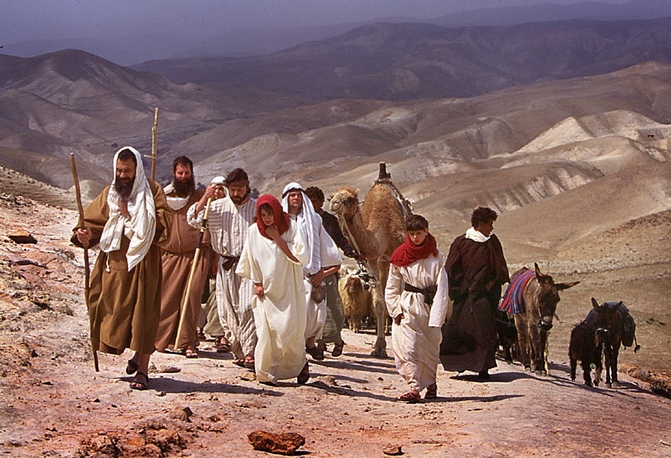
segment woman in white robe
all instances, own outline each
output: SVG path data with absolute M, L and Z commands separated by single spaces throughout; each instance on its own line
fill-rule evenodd
M 440 344 L 442 339 L 441 326 L 451 313 L 451 306 L 447 293 L 448 279 L 444 267 L 444 255 L 436 246 L 435 239 L 428 233 L 428 222 L 420 215 L 412 215 L 408 220 L 406 242 L 397 249 L 391 259 L 390 271 L 385 290 L 385 299 L 389 314 L 394 320 L 392 327 L 392 342 L 396 366 L 399 373 L 408 383 L 410 391 L 399 398 L 404 401 L 415 402 L 419 400 L 421 390 L 428 389 L 424 398 L 431 399 L 437 396 L 436 375 L 439 360 Z
M 246 241 L 235 273 L 253 281 L 255 295 L 252 302 L 258 340 L 255 351 L 255 368 L 257 379 L 260 383 L 274 384 L 279 380 L 299 377 L 299 383 L 305 383 L 309 375 L 305 350 L 305 330 L 307 313 L 303 277 L 303 266 L 308 262 L 304 242 L 299 229 L 284 212 L 278 200 L 270 195 L 262 195 L 257 202 L 257 222 L 249 227 Z M 271 209 L 272 218 L 268 224 L 268 208 Z

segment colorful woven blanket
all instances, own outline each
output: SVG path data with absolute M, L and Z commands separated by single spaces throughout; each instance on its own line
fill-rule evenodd
M 515 274 L 514 274 L 506 290 L 502 299 L 499 304 L 498 309 L 504 311 L 509 314 L 517 314 L 525 312 L 523 300 L 523 292 L 529 280 L 536 275 L 534 271 L 527 269 L 522 269 Z

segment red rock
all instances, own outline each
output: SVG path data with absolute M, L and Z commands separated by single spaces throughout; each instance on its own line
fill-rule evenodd
M 290 432 L 277 434 L 259 430 L 248 434 L 248 440 L 255 450 L 257 450 L 286 455 L 291 455 L 295 453 L 298 448 L 305 444 L 305 438 L 299 434 Z

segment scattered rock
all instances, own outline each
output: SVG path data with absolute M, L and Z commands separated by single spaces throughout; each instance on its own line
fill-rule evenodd
M 333 387 L 337 387 L 338 385 L 337 381 L 335 377 L 331 375 L 330 375 L 323 377 L 323 380 L 326 385 Z
M 37 240 L 33 237 L 31 233 L 21 229 L 10 232 L 7 237 L 16 243 L 22 244 L 26 244 L 30 243 L 32 244 L 37 243 Z
M 398 445 L 389 445 L 382 450 L 385 455 L 394 456 L 399 456 L 405 454 L 402 450 L 402 446 Z
M 158 370 L 159 373 L 177 373 L 181 372 L 181 368 L 180 368 L 173 366 L 161 366 Z
M 14 262 L 17 265 L 21 266 L 32 265 L 43 268 L 47 268 L 47 266 L 46 265 L 34 260 L 28 259 L 19 259 Z
M 174 409 L 171 413 L 171 418 L 187 422 L 191 421 L 190 420 L 190 418 L 193 414 L 192 410 L 187 406 L 188 407 L 179 407 Z
M 240 379 L 246 381 L 254 381 L 256 380 L 256 376 L 254 372 L 246 372 L 240 375 Z
M 295 453 L 297 449 L 305 444 L 305 438 L 299 434 L 290 432 L 278 434 L 259 430 L 248 434 L 248 440 L 255 450 L 257 450 L 286 455 L 291 455 Z

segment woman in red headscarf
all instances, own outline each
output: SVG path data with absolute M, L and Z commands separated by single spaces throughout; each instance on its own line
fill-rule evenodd
M 411 390 L 398 398 L 403 401 L 416 402 L 420 400 L 420 392 L 426 387 L 425 399 L 434 399 L 437 395 L 436 374 L 439 361 L 440 344 L 442 339 L 441 326 L 451 312 L 447 291 L 447 276 L 442 252 L 437 248 L 435 238 L 429 233 L 427 220 L 419 215 L 411 215 L 406 221 L 406 242 L 397 248 L 390 259 L 391 265 L 385 291 L 385 299 L 389 315 L 393 318 L 392 335 L 392 342 L 397 370 L 404 377 Z
M 254 282 L 253 308 L 258 340 L 254 355 L 257 380 L 261 383 L 276 384 L 278 380 L 298 377 L 298 383 L 306 383 L 309 377 L 304 334 L 307 313 L 302 269 L 307 262 L 307 254 L 302 236 L 296 225 L 283 210 L 281 204 L 274 196 L 267 194 L 259 198 L 256 205 L 257 221 L 249 228 L 245 244 L 235 273 Z

